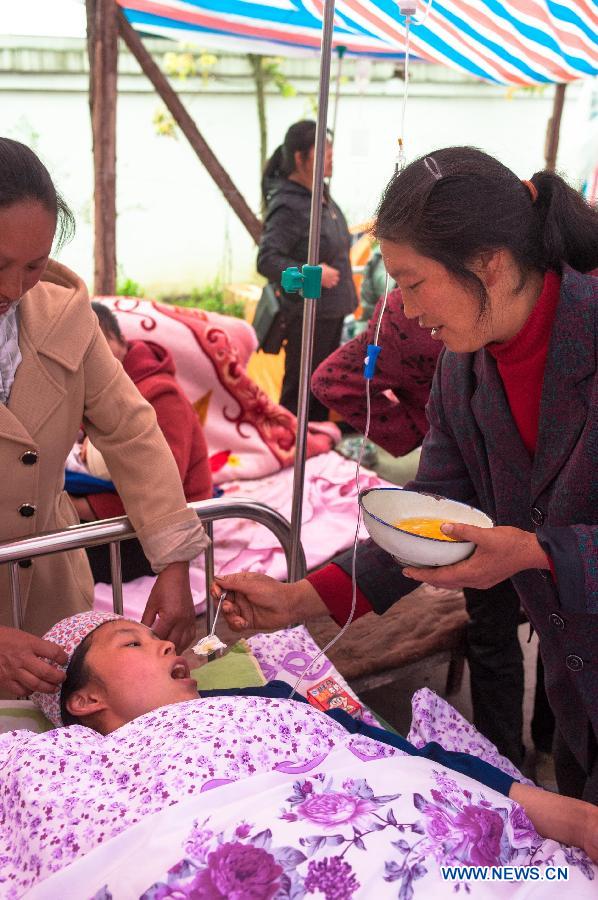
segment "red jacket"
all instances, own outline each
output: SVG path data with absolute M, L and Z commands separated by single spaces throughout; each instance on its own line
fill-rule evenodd
M 369 435 L 371 439 L 395 456 L 402 456 L 420 445 L 428 429 L 425 411 L 438 356 L 443 345 L 431 338 L 429 330 L 420 328 L 417 319 L 409 320 L 404 315 L 400 289 L 389 292 L 386 312 L 383 317 L 378 343 L 382 348 L 371 384 L 371 418 Z M 343 345 L 324 361 L 313 373 L 311 385 L 313 393 L 326 406 L 334 410 L 358 431 L 364 433 L 366 413 L 366 382 L 362 371 L 368 344 L 373 341 L 382 303 L 380 299 L 375 309 L 366 332 Z
M 150 341 L 131 341 L 122 366 L 142 395 L 155 410 L 158 423 L 170 447 L 178 467 L 187 502 L 205 499 L 212 497 L 212 481 L 205 438 L 196 412 L 176 380 L 174 363 L 171 355 L 164 347 Z M 109 518 L 125 514 L 119 495 L 111 493 L 88 495 L 87 500 L 98 518 Z

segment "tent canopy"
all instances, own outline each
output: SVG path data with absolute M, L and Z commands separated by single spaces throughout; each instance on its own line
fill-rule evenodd
M 413 53 L 425 60 L 443 64 L 491 82 L 519 85 L 565 82 L 598 75 L 598 11 L 595 0 L 433 0 L 429 14 L 425 17 L 426 0 L 417 0 L 419 25 L 413 26 L 411 44 Z M 277 55 L 319 53 L 322 27 L 323 0 L 118 0 L 134 28 L 148 33 L 219 48 Z M 396 0 L 337 0 L 333 46 L 346 46 L 348 54 L 382 58 L 400 58 L 404 52 L 404 24 Z

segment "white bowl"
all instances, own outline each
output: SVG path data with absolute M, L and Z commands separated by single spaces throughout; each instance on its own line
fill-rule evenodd
M 445 541 L 435 538 L 415 535 L 397 527 L 391 523 L 413 517 L 427 517 L 488 528 L 493 527 L 493 522 L 485 513 L 468 505 L 435 495 L 408 491 L 398 488 L 373 488 L 362 491 L 359 496 L 365 526 L 372 539 L 384 550 L 391 554 L 398 562 L 416 567 L 426 567 L 450 565 L 466 558 L 473 553 L 475 545 L 468 541 Z

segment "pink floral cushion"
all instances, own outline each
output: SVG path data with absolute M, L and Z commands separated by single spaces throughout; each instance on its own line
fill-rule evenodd
M 176 307 L 152 301 L 120 297 L 96 297 L 116 314 L 124 336 L 130 340 L 149 339 L 167 348 L 173 355 L 180 384 L 196 410 L 207 440 L 214 481 L 218 483 L 238 479 L 260 478 L 293 464 L 297 425 L 295 416 L 271 400 L 246 373 L 245 366 L 257 343 L 254 330 L 247 322 L 230 316 L 194 309 Z M 307 456 L 330 450 L 338 431 L 333 426 L 329 434 L 315 433 L 308 435 Z

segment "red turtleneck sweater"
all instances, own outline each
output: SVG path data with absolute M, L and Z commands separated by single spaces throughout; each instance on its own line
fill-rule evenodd
M 545 366 L 552 328 L 559 300 L 561 279 L 557 273 L 551 271 L 546 274 L 541 295 L 522 329 L 509 342 L 489 344 L 486 348 L 496 360 L 511 412 L 523 442 L 532 457 L 535 452 L 538 432 L 541 396 Z M 351 594 L 351 578 L 344 570 L 332 563 L 322 569 L 307 576 L 335 620 L 342 625 L 347 619 Z M 355 619 L 371 611 L 371 606 L 358 586 Z
M 522 329 L 510 341 L 488 345 L 487 349 L 496 360 L 511 412 L 523 442 L 532 457 L 535 452 L 538 431 L 542 386 L 551 333 L 560 294 L 561 277 L 552 271 L 546 274 L 541 295 Z

